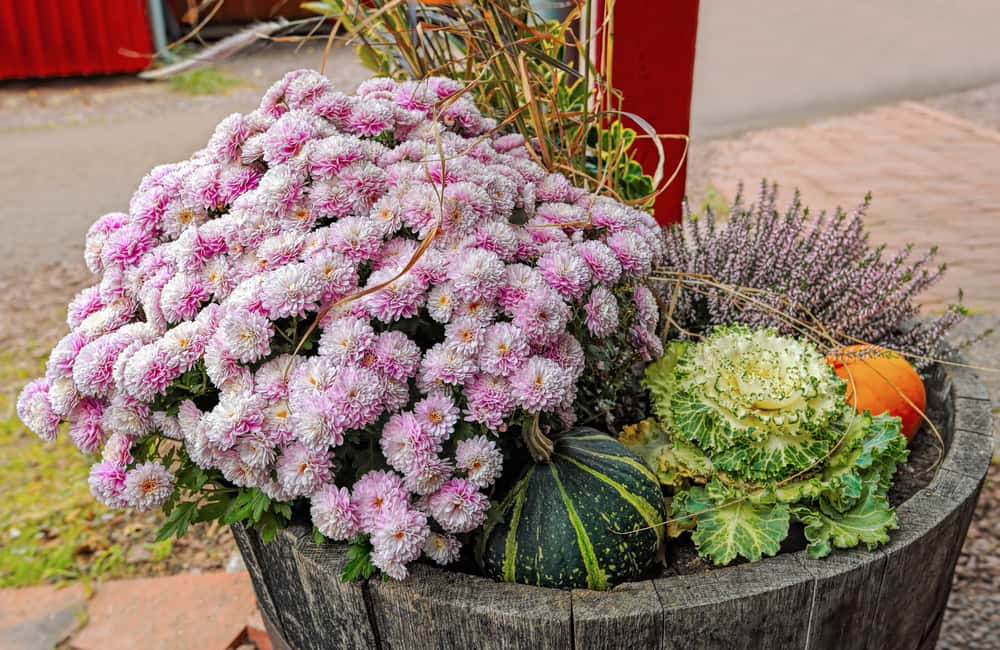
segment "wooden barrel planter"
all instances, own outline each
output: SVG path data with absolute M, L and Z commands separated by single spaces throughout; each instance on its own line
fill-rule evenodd
M 516 648 L 537 649 L 811 648 L 931 650 L 935 646 L 958 557 L 992 453 L 991 410 L 987 390 L 970 370 L 938 367 L 927 383 L 929 406 L 940 414 L 947 452 L 933 480 L 897 508 L 900 528 L 892 534 L 890 543 L 875 551 L 837 551 L 823 560 L 811 560 L 803 551 L 786 553 L 752 564 L 623 584 L 608 592 L 548 589 L 493 581 L 422 564 L 411 566 L 411 578 L 403 582 L 375 579 L 362 583 L 342 583 L 338 577 L 345 563 L 346 546 L 335 544 L 316 545 L 307 526 L 292 526 L 266 546 L 254 532 L 235 526 L 233 531 L 247 565 L 274 647 L 291 650 L 391 649 L 395 650 Z

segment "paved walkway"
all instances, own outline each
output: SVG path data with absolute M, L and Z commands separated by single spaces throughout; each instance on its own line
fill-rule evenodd
M 826 119 L 805 125 L 753 132 L 734 139 L 697 144 L 693 159 L 692 180 L 710 183 L 729 200 L 742 179 L 752 192 L 763 177 L 777 182 L 787 200 L 795 188 L 801 190 L 804 203 L 816 211 L 840 206 L 850 210 L 871 190 L 874 200 L 867 220 L 873 243 L 884 242 L 898 248 L 912 241 L 920 249 L 940 246 L 938 259 L 949 267 L 944 280 L 925 295 L 925 308 L 938 311 L 954 300 L 959 289 L 964 289 L 967 306 L 978 311 L 1000 312 L 1000 183 L 996 182 L 1000 163 L 1000 133 L 917 103 L 905 102 L 850 115 Z M 701 188 L 689 186 L 695 196 Z
M 262 636 L 250 579 L 245 571 L 114 581 L 100 584 L 89 594 L 80 584 L 65 588 L 45 586 L 0 590 L 0 649 L 5 650 L 50 650 L 55 647 L 77 650 L 132 650 L 138 646 L 148 650 L 178 650 L 182 649 L 225 650 L 240 648 L 269 649 L 266 636 Z

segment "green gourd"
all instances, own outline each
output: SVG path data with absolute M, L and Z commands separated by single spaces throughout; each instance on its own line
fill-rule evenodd
M 532 464 L 495 508 L 484 527 L 477 549 L 477 559 L 485 574 L 498 580 L 550 587 L 604 590 L 615 584 L 643 576 L 657 556 L 667 515 L 658 479 L 640 459 L 615 439 L 594 429 L 576 428 L 554 438 L 554 449 L 548 461 Z

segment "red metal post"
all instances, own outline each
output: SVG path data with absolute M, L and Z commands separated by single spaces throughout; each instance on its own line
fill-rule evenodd
M 617 0 L 614 6 L 613 27 L 612 84 L 623 93 L 623 109 L 643 117 L 660 133 L 689 134 L 689 127 L 699 0 Z M 685 193 L 686 161 L 674 181 L 656 200 L 655 217 L 663 225 L 679 221 L 681 214 L 681 203 Z M 668 178 L 684 150 L 683 140 L 663 140 L 666 157 L 664 173 Z M 639 142 L 638 159 L 649 174 L 656 167 L 658 157 L 655 146 L 649 141 Z

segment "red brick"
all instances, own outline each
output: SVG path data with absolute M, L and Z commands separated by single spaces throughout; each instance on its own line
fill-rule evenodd
M 940 243 L 938 262 L 948 262 L 949 269 L 942 281 L 917 299 L 929 310 L 939 310 L 955 300 L 959 287 L 965 290 L 966 305 L 977 310 L 998 311 L 1000 303 L 994 284 L 1000 273 L 1000 187 L 994 178 L 1000 165 L 1000 132 L 970 124 L 962 119 L 917 104 L 905 102 L 799 126 L 776 128 L 749 133 L 734 139 L 707 144 L 715 153 L 701 158 L 695 151 L 692 160 L 704 160 L 705 170 L 691 169 L 690 178 L 702 178 L 731 199 L 740 180 L 745 181 L 748 199 L 753 201 L 760 178 L 779 182 L 785 200 L 790 199 L 794 188 L 801 188 L 803 201 L 814 213 L 840 206 L 851 210 L 870 189 L 875 198 L 867 222 L 873 243 L 885 242 L 895 249 L 914 241 L 922 250 Z
M 272 645 L 261 614 L 256 608 L 254 612 L 248 619 L 246 629 L 247 640 L 255 644 L 258 650 L 272 650 Z
M 256 608 L 252 586 L 246 572 L 230 573 L 220 572 L 201 575 L 183 575 L 161 578 L 115 581 L 103 584 L 91 602 L 89 624 L 73 638 L 72 647 L 77 650 L 131 650 L 140 646 L 145 650 L 173 650 L 189 648 L 203 650 L 224 650 L 243 635 L 248 617 Z

